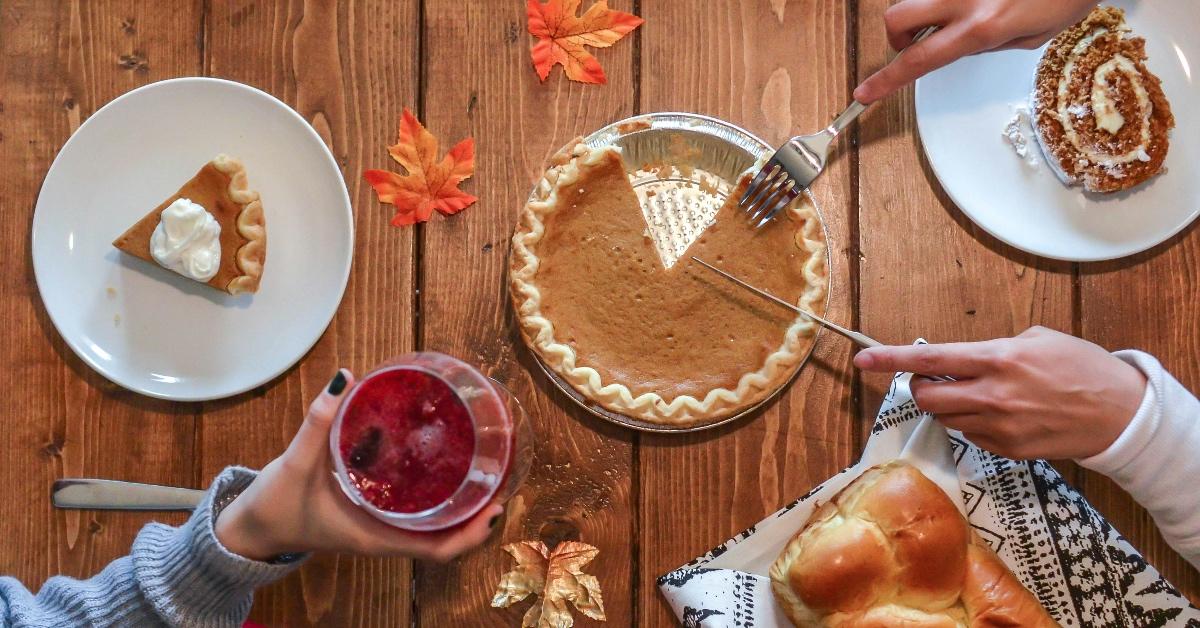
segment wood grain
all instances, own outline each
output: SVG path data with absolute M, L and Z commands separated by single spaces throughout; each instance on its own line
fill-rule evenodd
M 338 5 L 319 1 L 211 3 L 205 27 L 206 70 L 212 75 L 237 80 L 267 91 L 289 104 L 317 130 L 342 168 L 355 210 L 355 260 L 340 312 L 317 345 L 285 376 L 249 394 L 205 405 L 200 431 L 202 477 L 209 477 L 230 463 L 259 467 L 283 450 L 297 428 L 308 405 L 341 365 L 360 373 L 394 355 L 412 350 L 413 233 L 389 226 L 390 209 L 379 204 L 360 173 L 367 168 L 392 168 L 385 147 L 394 141 L 399 113 L 416 100 L 418 35 L 417 1 L 384 0 Z M 411 611 L 411 566 L 408 560 L 318 556 L 294 576 L 258 594 L 252 617 L 268 625 L 408 625 Z
M 630 493 L 632 441 L 630 434 L 582 413 L 549 385 L 516 337 L 505 283 L 506 253 L 518 212 L 551 154 L 574 137 L 633 113 L 632 41 L 596 53 L 608 76 L 608 85 L 594 86 L 568 82 L 558 68 L 541 84 L 531 66 L 523 3 L 425 0 L 424 122 L 443 142 L 443 150 L 462 137 L 473 135 L 477 146 L 476 174 L 465 188 L 480 197 L 478 204 L 451 218 L 436 217 L 423 227 L 421 311 L 422 348 L 453 354 L 478 365 L 512 389 L 529 410 L 536 433 L 536 461 L 527 485 L 508 507 L 499 529 L 484 546 L 452 565 L 418 567 L 417 622 L 423 626 L 516 626 L 527 602 L 505 611 L 487 607 L 500 577 L 511 561 L 499 548 L 504 543 L 540 537 L 552 545 L 565 538 L 578 538 L 599 548 L 600 555 L 586 570 L 599 578 L 610 624 L 627 625 L 633 616 L 632 586 L 634 513 Z M 611 3 L 614 9 L 630 10 L 629 0 Z M 596 624 L 576 613 L 577 627 Z
M 753 524 L 851 463 L 856 453 L 849 416 L 853 416 L 848 346 L 841 338 L 822 333 L 813 357 L 778 401 L 727 428 L 687 435 L 641 435 L 639 439 L 639 500 L 638 625 L 674 625 L 675 619 L 657 589 L 655 578 L 687 562 Z M 774 146 L 790 136 L 822 128 L 849 102 L 849 7 L 838 0 L 784 4 L 645 0 L 640 5 L 648 25 L 641 35 L 641 111 L 690 111 L 715 116 L 742 126 Z M 812 188 L 826 223 L 832 257 L 830 318 L 850 321 L 853 277 L 847 254 L 852 247 L 850 225 L 852 157 L 845 142 L 840 154 Z
M 1080 276 L 1082 325 L 1085 337 L 1111 350 L 1136 348 L 1156 356 L 1167 370 L 1191 391 L 1200 390 L 1200 297 L 1195 288 L 1200 277 L 1200 231 L 1194 225 L 1182 234 L 1147 252 L 1125 260 L 1084 265 Z M 1184 592 L 1194 604 L 1200 603 L 1200 573 L 1166 545 L 1148 513 L 1110 480 L 1089 471 L 1083 479 L 1083 489 L 1089 499 L 1169 581 Z
M 860 119 L 856 132 L 859 149 L 858 175 L 859 291 L 859 329 L 886 343 L 908 343 L 922 337 L 931 342 L 974 341 L 1013 336 L 1036 324 L 1073 334 L 1079 332 L 1073 300 L 1073 264 L 1034 257 L 1001 243 L 968 220 L 945 193 L 924 156 L 917 131 L 911 87 L 875 104 Z M 872 0 L 858 5 L 858 83 L 895 56 L 887 43 L 882 16 L 889 0 Z M 864 444 L 890 379 L 890 374 L 862 375 L 858 441 Z M 1080 486 L 1082 470 L 1072 461 L 1051 461 L 1071 485 Z
M 414 347 L 443 351 L 473 362 L 514 390 L 530 414 L 536 433 L 535 470 L 488 543 L 452 566 L 412 565 L 408 560 L 318 556 L 298 574 L 257 594 L 252 619 L 271 626 L 512 626 L 526 609 L 492 610 L 487 604 L 509 560 L 498 547 L 515 540 L 579 538 L 602 549 L 589 571 L 601 579 L 610 625 L 675 625 L 654 579 L 712 547 L 855 460 L 887 380 L 858 377 L 848 363 L 852 350 L 841 338 L 823 334 L 811 361 L 780 401 L 730 427 L 690 436 L 638 436 L 582 413 L 546 381 L 514 332 L 505 285 L 505 257 L 515 217 L 548 156 L 571 138 L 638 111 L 691 110 L 738 123 L 771 143 L 825 124 L 848 100 L 851 86 L 890 58 L 881 17 L 888 0 L 711 2 L 699 0 L 620 0 L 613 6 L 640 13 L 648 22 L 625 41 L 596 53 L 610 78 L 605 87 L 569 83 L 558 68 L 541 84 L 531 66 L 523 3 L 515 1 L 405 0 L 145 3 L 132 0 L 5 0 L 0 6 L 0 187 L 2 253 L 0 313 L 9 328 L 0 356 L 15 386 L 3 400 L 0 522 L 0 571 L 36 588 L 53 573 L 87 577 L 127 551 L 146 514 L 53 512 L 46 497 L 49 482 L 63 476 L 94 476 L 203 487 L 225 464 L 263 465 L 288 443 L 308 404 L 340 365 L 360 371 Z M 217 403 L 179 404 L 150 400 L 114 387 L 81 362 L 55 331 L 36 291 L 28 238 L 38 189 L 56 152 L 84 119 L 112 98 L 147 82 L 202 73 L 242 81 L 282 98 L 314 126 L 341 165 L 355 209 L 356 259 L 341 310 L 316 348 L 284 376 L 250 393 Z M 1005 246 L 976 228 L 951 204 L 921 156 L 911 98 L 906 92 L 873 107 L 844 141 L 814 191 L 829 229 L 834 287 L 828 313 L 888 342 L 982 339 L 1015 334 L 1035 323 L 1074 332 L 1112 349 L 1134 347 L 1152 352 L 1189 389 L 1200 390 L 1200 297 L 1196 292 L 1200 238 L 1195 227 L 1152 251 L 1123 261 L 1076 266 L 1033 258 Z M 460 215 L 401 231 L 360 178 L 363 168 L 393 167 L 385 152 L 404 106 L 412 107 L 446 147 L 468 134 L 478 141 L 477 175 L 465 185 L 481 201 Z M 1065 464 L 1066 475 L 1192 601 L 1200 602 L 1200 575 L 1165 545 L 1147 514 L 1108 480 Z M 154 516 L 178 524 L 183 516 Z
M 907 343 L 922 335 L 931 342 L 980 340 L 1014 335 L 1035 324 L 1068 332 L 1072 331 L 1072 267 L 1067 263 L 1039 259 L 1002 244 L 968 221 L 944 193 L 924 158 L 917 136 L 911 87 L 873 106 L 859 122 L 859 228 L 861 243 L 860 309 L 862 330 L 885 342 Z M 887 0 L 874 0 L 859 3 L 858 72 L 863 79 L 891 58 L 882 19 Z M 867 377 L 861 420 L 872 421 L 888 377 Z
M 857 228 L 860 248 L 859 327 L 884 343 L 908 343 L 922 337 L 931 342 L 972 341 L 1013 336 L 1036 324 L 1070 333 L 1079 333 L 1073 302 L 1073 264 L 1039 258 L 1007 246 L 972 223 L 950 200 L 931 169 L 918 138 L 911 87 L 875 104 L 861 117 L 856 132 L 859 149 Z M 861 3 L 858 12 L 858 79 L 864 79 L 894 57 L 886 39 L 882 17 L 888 0 Z M 863 443 L 890 382 L 890 375 L 864 374 L 859 437 Z M 1072 461 L 1051 461 L 1070 483 L 1079 485 L 1081 471 Z
M 12 384 L 0 404 L 6 419 L 0 438 L 4 453 L 0 482 L 5 488 L 0 513 L 6 531 L 0 543 L 0 573 L 16 576 L 35 590 L 52 574 L 91 576 L 116 557 L 126 554 L 135 533 L 150 519 L 143 513 L 68 512 L 52 510 L 48 498 L 50 482 L 63 476 L 91 476 L 185 485 L 195 482 L 193 435 L 197 406 L 154 401 L 116 388 L 84 364 L 65 344 L 49 320 L 35 285 L 30 249 L 30 228 L 38 190 L 55 154 L 81 121 L 117 95 L 150 81 L 199 71 L 192 35 L 198 31 L 200 7 L 187 3 L 171 9 L 132 2 L 76 2 L 48 3 L 33 1 L 0 4 L 0 160 L 7 174 L 0 178 L 0 205 L 6 209 L 0 227 L 4 268 L 0 307 L 6 330 L 0 356 Z M 158 517 L 179 524 L 183 516 Z M 95 286 L 99 302 L 106 286 Z M 184 37 L 163 37 L 162 33 L 184 33 Z
M 1035 324 L 1081 335 L 1113 349 L 1131 345 L 1158 353 L 1181 370 L 1193 389 L 1200 379 L 1196 364 L 1196 294 L 1180 274 L 1195 268 L 1194 243 L 1168 255 L 1143 254 L 1122 262 L 1084 266 L 1082 271 L 1069 263 L 1040 259 L 1002 244 L 968 221 L 943 192 L 923 155 L 917 136 L 911 94 L 901 93 L 876 106 L 860 121 L 859 227 L 862 245 L 860 310 L 863 330 L 887 342 L 905 342 L 922 335 L 931 341 L 975 340 L 1014 335 Z M 1172 581 L 1196 601 L 1197 573 L 1166 547 L 1146 513 L 1107 479 L 1060 460 L 1054 465 Z M 888 1 L 873 0 L 859 4 L 859 74 L 863 78 L 890 58 L 881 17 Z M 866 377 L 861 421 L 866 425 L 886 388 L 886 377 Z M 1082 308 L 1074 307 L 1074 274 L 1080 274 Z

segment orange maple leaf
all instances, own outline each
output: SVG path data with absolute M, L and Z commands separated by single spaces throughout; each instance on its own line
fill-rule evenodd
M 584 47 L 606 48 L 610 46 L 643 23 L 643 19 L 628 13 L 609 9 L 606 0 L 598 0 L 581 16 L 576 15 L 582 0 L 549 0 L 545 3 L 535 0 L 527 0 L 528 31 L 538 40 L 532 45 L 531 54 L 534 66 L 541 80 L 545 81 L 554 65 L 562 64 L 569 79 L 585 83 L 603 84 L 607 81 L 600 63 Z
M 476 202 L 477 198 L 460 190 L 457 185 L 474 174 L 474 138 L 466 138 L 453 147 L 438 163 L 438 141 L 416 118 L 406 107 L 400 120 L 397 143 L 387 148 L 392 158 L 406 170 L 404 175 L 384 170 L 365 170 L 364 177 L 377 193 L 380 202 L 393 204 L 397 211 L 390 223 L 395 226 L 405 226 L 429 220 L 434 209 L 447 216 L 456 213 Z

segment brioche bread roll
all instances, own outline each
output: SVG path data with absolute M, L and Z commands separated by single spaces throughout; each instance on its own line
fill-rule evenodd
M 982 540 L 970 532 L 969 525 L 942 489 L 906 462 L 895 461 L 868 469 L 825 504 L 819 507 L 800 531 L 789 542 L 770 570 L 775 597 L 796 626 L 941 628 L 1001 626 L 1049 627 L 1058 625 Z

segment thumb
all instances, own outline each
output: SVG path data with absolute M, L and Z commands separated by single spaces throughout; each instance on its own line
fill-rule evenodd
M 287 455 L 296 456 L 301 460 L 310 461 L 327 455 L 330 431 L 337 409 L 354 384 L 353 376 L 348 369 L 339 369 L 325 388 L 310 405 L 303 422 L 288 448 Z

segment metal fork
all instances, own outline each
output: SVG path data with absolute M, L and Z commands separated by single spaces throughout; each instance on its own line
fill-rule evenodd
M 780 147 L 754 178 L 740 199 L 739 205 L 749 216 L 749 220 L 757 228 L 764 226 L 793 201 L 803 190 L 808 188 L 825 167 L 833 140 L 865 110 L 868 106 L 853 100 L 850 105 L 832 121 L 828 127 L 815 134 L 793 137 Z M 917 32 L 909 47 L 924 39 L 936 30 L 937 26 L 929 26 Z

